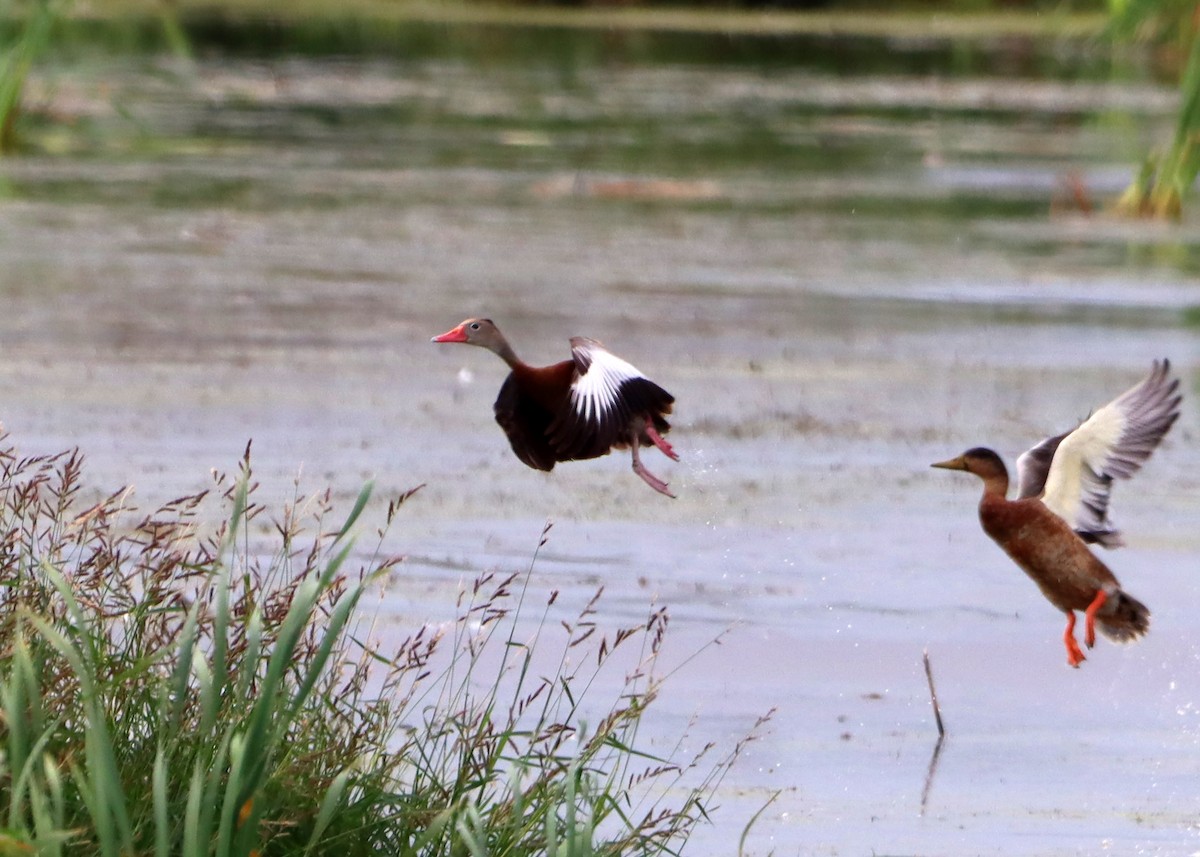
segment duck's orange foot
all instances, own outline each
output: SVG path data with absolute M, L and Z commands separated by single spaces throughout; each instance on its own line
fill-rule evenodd
M 1106 602 L 1108 597 L 1105 591 L 1101 589 L 1097 593 L 1090 605 L 1086 608 L 1085 615 L 1085 642 L 1088 648 L 1093 648 L 1095 641 L 1095 617 L 1097 612 L 1103 607 Z
M 1067 652 L 1067 658 L 1069 666 L 1076 668 L 1086 659 L 1074 637 L 1075 615 L 1069 612 L 1066 628 L 1064 634 L 1064 642 Z

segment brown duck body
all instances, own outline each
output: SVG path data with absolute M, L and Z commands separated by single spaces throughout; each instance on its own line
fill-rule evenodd
M 550 471 L 558 461 L 570 460 L 551 447 L 547 435 L 567 395 L 574 372 L 574 361 L 564 361 L 547 367 L 536 367 L 520 362 L 516 363 L 503 383 L 493 408 L 496 421 L 508 438 L 514 454 L 525 464 L 535 469 Z
M 1169 360 L 1155 360 L 1148 375 L 1071 430 L 1045 439 L 1017 458 L 1017 500 L 1007 500 L 1008 470 L 995 451 L 980 446 L 932 466 L 976 474 L 985 484 L 978 511 L 983 529 L 1034 581 L 1047 599 L 1068 616 L 1064 637 L 1069 665 L 1076 667 L 1085 659 L 1074 637 L 1075 610 L 1085 611 L 1085 644 L 1093 646 L 1096 623 L 1105 635 L 1119 642 L 1130 641 L 1148 632 L 1150 611 L 1140 602 L 1123 591 L 1111 570 L 1090 551 L 1085 541 L 1113 549 L 1124 542 L 1108 516 L 1109 498 L 1115 480 L 1130 478 L 1142 467 L 1180 415 L 1180 381 L 1172 376 Z
M 1004 463 L 994 451 L 980 447 L 969 450 L 962 455 L 933 466 L 973 473 L 983 481 L 983 492 L 979 505 L 979 516 L 983 529 L 1036 584 L 1047 599 L 1068 616 L 1064 639 L 1069 664 L 1076 668 L 1085 658 L 1074 637 L 1075 611 L 1085 611 L 1085 643 L 1089 648 L 1094 644 L 1096 624 L 1108 638 L 1121 642 L 1130 641 L 1146 633 L 1149 626 L 1149 611 L 1141 602 L 1124 592 L 1112 571 L 1096 557 L 1070 524 L 1035 497 L 1007 500 L 1008 476 Z
M 1107 596 L 1095 614 L 1095 619 L 1104 634 L 1117 641 L 1132 640 L 1148 631 L 1149 611 L 1139 602 L 1123 592 L 1115 575 L 1088 547 L 1066 522 L 1048 509 L 1038 498 L 1007 500 L 1003 495 L 986 491 L 978 506 L 982 528 L 1037 585 L 1045 597 L 1056 607 L 1065 613 L 1088 610 L 1101 591 Z

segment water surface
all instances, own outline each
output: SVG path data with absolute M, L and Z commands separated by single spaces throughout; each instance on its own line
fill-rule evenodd
M 0 264 L 3 424 L 26 453 L 83 447 L 97 491 L 132 481 L 144 506 L 206 486 L 210 469 L 231 470 L 249 438 L 267 504 L 331 484 L 347 509 L 365 479 L 376 478 L 381 501 L 422 482 L 389 537 L 409 559 L 389 586 L 383 608 L 399 629 L 451 620 L 455 591 L 478 572 L 526 568 L 547 518 L 556 522 L 530 586 L 570 618 L 602 584 L 600 621 L 619 628 L 664 603 L 672 615 L 665 664 L 678 664 L 643 734 L 657 750 L 733 741 L 773 707 L 774 721 L 725 781 L 715 822 L 694 844 L 696 854 L 731 854 L 750 815 L 780 791 L 747 838 L 751 854 L 1194 854 L 1200 847 L 1195 819 L 1200 733 L 1195 621 L 1200 465 L 1195 397 L 1199 353 L 1196 228 L 1117 222 L 1101 212 L 1147 147 L 1171 132 L 1172 90 L 1138 65 L 1115 68 L 1091 45 L 984 40 L 958 52 L 938 43 L 733 40 L 503 30 L 424 28 L 394 47 L 339 56 L 202 51 L 194 66 L 99 51 L 56 61 L 38 77 L 36 92 L 53 118 L 31 131 L 31 153 L 0 163 Z M 975 482 L 927 466 L 982 442 L 1010 459 L 1050 432 L 1064 430 L 1137 380 L 1160 355 L 1171 358 L 1187 390 L 1183 418 L 1134 484 L 1117 486 L 1114 512 L 1130 546 L 1104 558 L 1154 613 L 1152 634 L 1130 648 L 1101 642 L 1078 672 L 1065 667 L 1061 618 L 977 527 Z M 514 459 L 490 412 L 505 367 L 487 352 L 427 341 L 468 315 L 491 315 L 530 363 L 563 359 L 570 335 L 599 337 L 678 397 L 672 439 L 683 460 L 646 459 L 680 494 L 674 503 L 648 490 L 620 455 L 536 473 Z M 921 807 L 935 734 L 921 662 L 930 650 L 950 736 Z

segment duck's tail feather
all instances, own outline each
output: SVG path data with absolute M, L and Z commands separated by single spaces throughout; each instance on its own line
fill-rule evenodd
M 1101 632 L 1110 639 L 1117 642 L 1130 642 L 1144 635 L 1149 629 L 1150 612 L 1144 604 L 1121 590 L 1110 593 L 1104 607 L 1096 614 L 1096 621 Z

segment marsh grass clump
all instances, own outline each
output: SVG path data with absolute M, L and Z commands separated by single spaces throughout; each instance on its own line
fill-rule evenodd
M 743 745 L 705 762 L 712 746 L 683 762 L 649 755 L 636 746 L 639 720 L 660 689 L 653 670 L 668 623 L 666 611 L 654 610 L 644 624 L 604 635 L 596 622 L 598 592 L 571 621 L 551 620 L 557 592 L 531 612 L 528 574 L 484 574 L 463 590 L 454 621 L 441 628 L 418 627 L 402 638 L 355 612 L 367 590 L 397 569 L 399 559 L 380 553 L 386 528 L 412 491 L 391 500 L 374 550 L 359 550 L 353 536 L 371 493 L 368 485 L 344 520 L 334 522 L 330 493 L 295 498 L 274 518 L 255 499 L 248 451 L 234 477 L 216 475 L 213 489 L 177 499 L 144 516 L 129 506 L 125 490 L 90 504 L 81 503 L 81 456 L 76 452 L 25 459 L 0 438 L 0 847 L 6 853 L 204 855 L 330 854 L 345 855 L 609 855 L 677 853 L 707 813 L 715 788 Z M 617 669 L 625 670 L 616 702 L 598 710 L 587 692 Z M 214 505 L 225 523 L 210 525 Z

